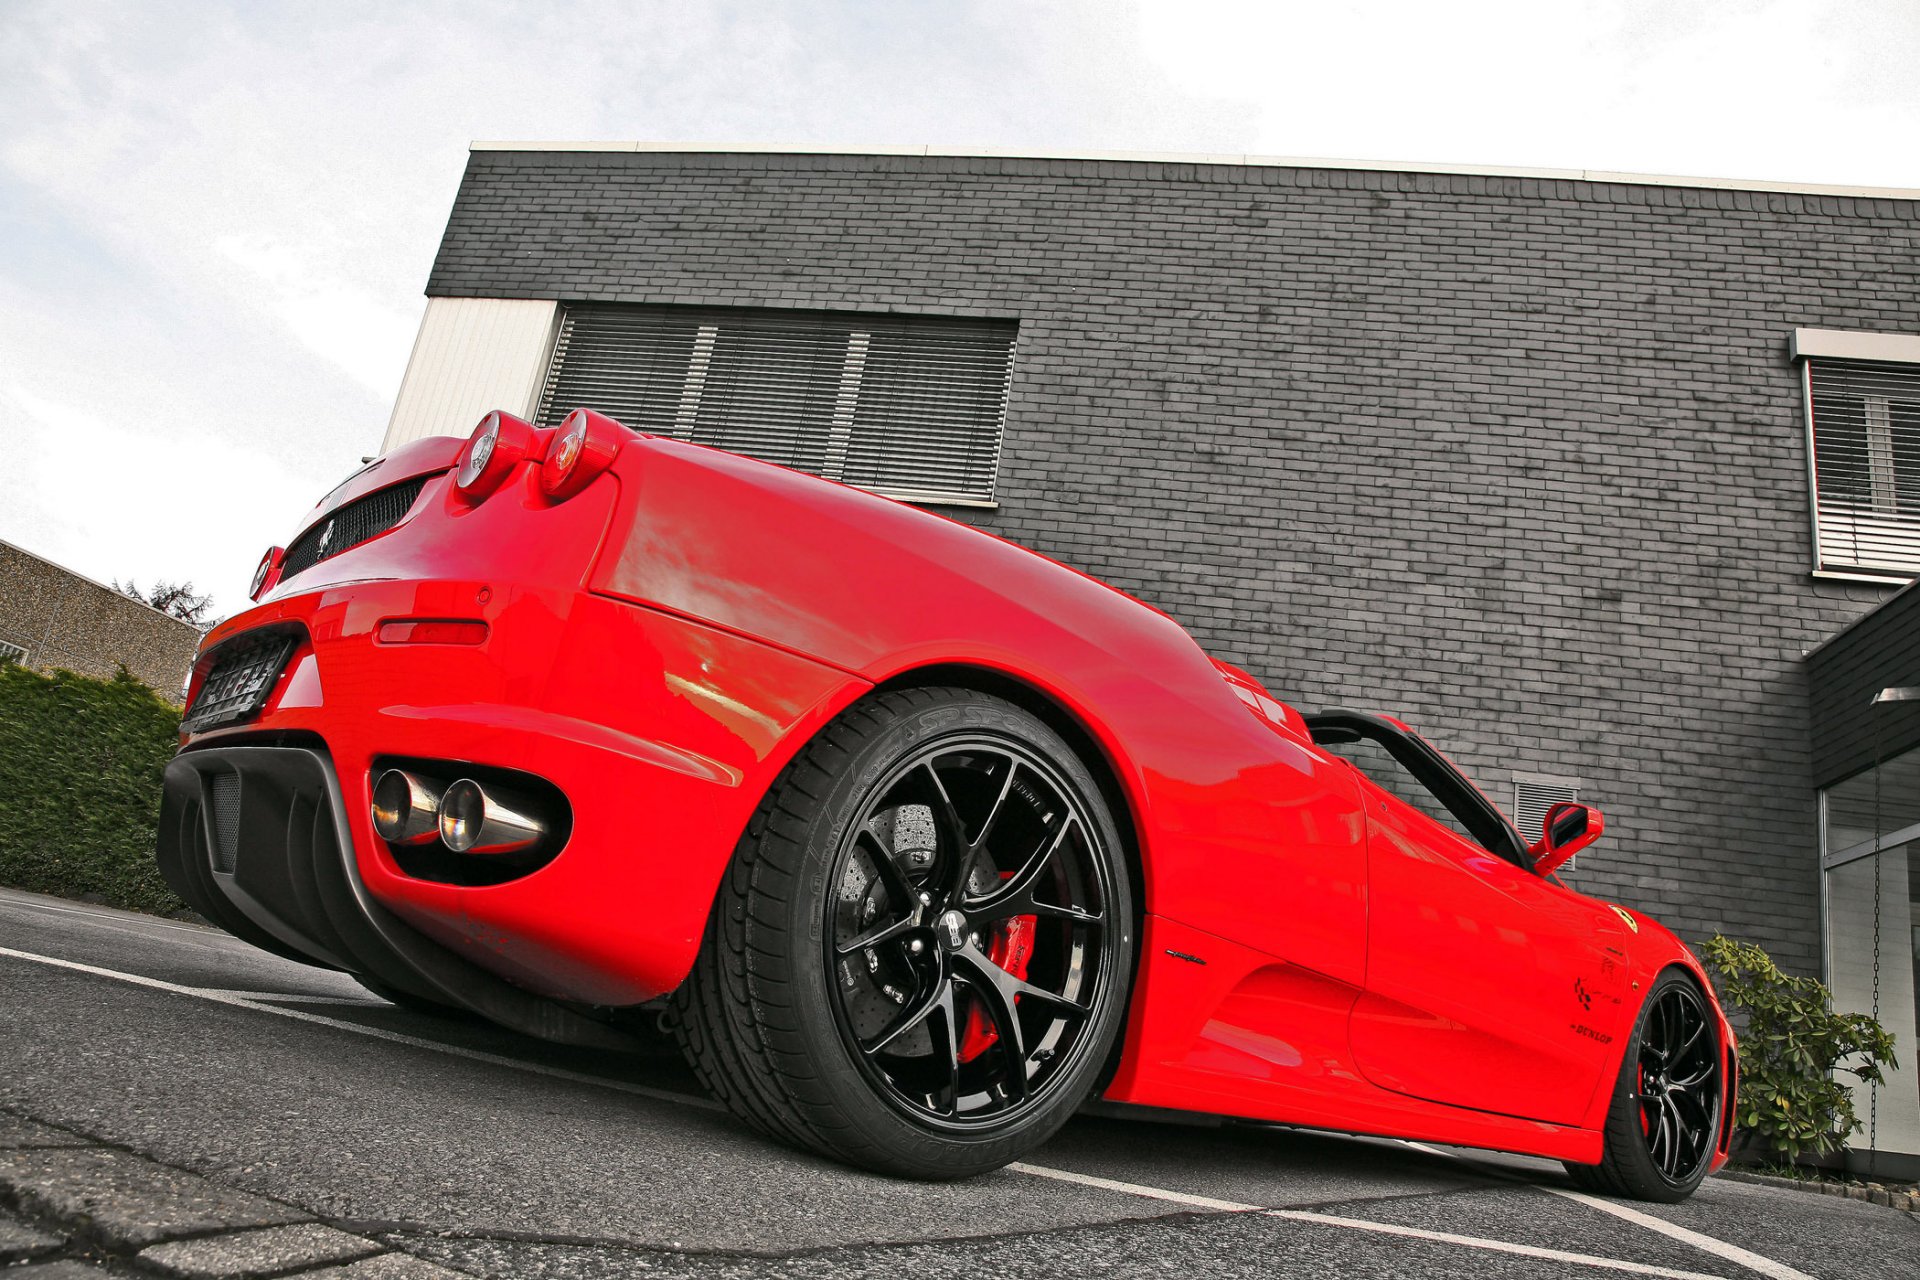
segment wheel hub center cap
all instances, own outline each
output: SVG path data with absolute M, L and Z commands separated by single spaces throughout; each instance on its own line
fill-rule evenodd
M 940 915 L 935 922 L 935 931 L 943 946 L 949 950 L 959 950 L 965 945 L 968 935 L 968 923 L 964 914 L 957 910 L 947 910 Z

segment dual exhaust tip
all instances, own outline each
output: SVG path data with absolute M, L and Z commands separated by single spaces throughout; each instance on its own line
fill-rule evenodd
M 380 837 L 393 845 L 422 845 L 438 840 L 455 853 L 482 855 L 511 854 L 541 844 L 549 833 L 548 823 L 534 813 L 527 796 L 499 787 L 488 788 L 471 779 L 460 779 L 449 784 L 395 767 L 380 774 L 373 788 L 371 810 L 374 828 Z

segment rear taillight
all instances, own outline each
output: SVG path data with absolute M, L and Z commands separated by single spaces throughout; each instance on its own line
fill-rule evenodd
M 629 432 L 621 423 L 591 410 L 579 407 L 568 414 L 549 442 L 541 473 L 541 489 L 551 500 L 559 501 L 578 493 L 612 464 Z
M 249 598 L 257 602 L 279 576 L 284 553 L 283 548 L 274 545 L 263 556 L 252 579 L 249 589 Z
M 458 456 L 455 472 L 455 490 L 469 502 L 478 502 L 498 488 L 521 460 L 537 452 L 543 434 L 529 423 L 513 415 L 497 410 L 487 414 L 476 427 Z

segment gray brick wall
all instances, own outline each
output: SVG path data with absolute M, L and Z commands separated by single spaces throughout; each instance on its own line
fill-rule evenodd
M 1580 860 L 1578 887 L 1652 909 L 1694 941 L 1718 929 L 1761 942 L 1802 972 L 1819 964 L 1818 882 L 1803 653 L 1889 593 L 1882 587 L 1811 581 L 1802 398 L 1786 344 L 1794 326 L 1920 332 L 1920 217 L 1913 202 L 1511 178 L 1130 162 L 694 154 L 481 152 L 473 155 L 429 283 L 429 294 L 899 311 L 1017 318 L 1021 334 L 995 513 L 958 514 L 1113 582 L 1171 612 L 1213 652 L 1248 667 L 1291 703 L 1392 709 L 1419 725 L 1503 801 L 1514 770 L 1578 776 L 1609 819 L 1608 843 Z

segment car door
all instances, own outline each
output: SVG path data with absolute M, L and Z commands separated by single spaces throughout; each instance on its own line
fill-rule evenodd
M 1369 907 L 1365 988 L 1350 1017 L 1350 1035 L 1355 1063 L 1368 1080 L 1383 1088 L 1444 1104 L 1563 1124 L 1580 1122 L 1608 1061 L 1611 1019 L 1596 1015 L 1592 1002 L 1615 1000 L 1624 975 L 1625 953 L 1608 945 L 1620 928 L 1603 907 L 1532 873 L 1511 838 L 1502 854 L 1499 839 L 1476 840 L 1447 804 L 1460 796 L 1438 794 L 1404 771 L 1379 779 L 1356 765 L 1366 810 Z

